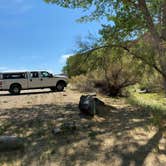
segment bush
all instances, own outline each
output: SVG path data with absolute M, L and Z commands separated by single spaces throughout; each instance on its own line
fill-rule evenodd
M 144 110 L 151 115 L 150 122 L 154 125 L 160 128 L 166 128 L 166 110 L 165 101 L 166 103 L 165 95 L 163 94 L 158 93 L 142 94 L 134 93 L 134 94 L 129 97 L 131 98 L 128 98 L 128 102 L 132 105 L 140 107 L 143 111 Z
M 94 84 L 92 80 L 86 75 L 80 75 L 78 76 L 73 77 L 70 79 L 70 83 L 72 84 L 73 89 L 80 90 L 78 91 L 85 92 L 93 92 L 95 91 L 94 86 Z
M 70 80 L 70 82 L 72 86 L 72 88 L 78 90 L 82 92 L 96 92 L 104 94 L 110 96 L 114 97 L 117 96 L 128 96 L 129 94 L 126 87 L 127 87 L 134 84 L 137 80 L 134 75 L 133 77 L 126 74 L 126 72 L 124 73 L 122 73 L 125 70 L 121 70 L 121 73 L 119 73 L 119 69 L 117 73 L 115 69 L 111 71 L 113 72 L 111 73 L 110 68 L 107 69 L 109 70 L 108 74 L 107 79 L 103 70 L 98 70 L 92 71 L 85 75 L 81 75 L 73 77 Z M 118 76 L 114 77 L 111 74 L 113 74 Z M 124 77 L 127 76 L 127 78 Z
M 138 82 L 140 81 L 142 73 L 142 69 L 139 63 L 138 63 L 133 66 L 133 60 L 123 56 L 118 59 L 108 59 L 108 57 L 105 57 L 104 61 L 101 75 L 103 76 L 103 78 L 99 80 L 95 81 L 95 87 L 98 88 L 108 95 L 111 96 L 116 97 L 114 96 L 119 96 L 123 95 L 124 89 L 126 92 L 126 88 L 132 85 L 134 85 Z M 127 94 L 125 91 L 125 95 Z
M 141 83 L 139 85 L 139 89 L 142 90 L 147 90 L 147 92 L 158 92 L 162 91 L 164 87 L 163 88 L 162 78 L 156 73 L 152 73 L 152 72 L 148 74 L 147 72 L 144 77 L 145 78 L 143 78 Z
M 90 60 L 87 62 L 87 69 L 89 68 L 90 69 L 91 67 L 91 70 L 87 70 L 86 74 L 73 77 L 72 76 L 71 83 L 76 89 L 77 89 L 83 92 L 87 92 L 98 91 L 105 94 L 113 97 L 120 96 L 122 95 L 123 91 L 123 90 L 132 85 L 136 84 L 141 79 L 143 70 L 142 64 L 129 56 L 121 52 L 121 55 L 117 56 L 119 52 L 115 51 L 114 54 L 110 54 L 110 53 L 99 56 L 96 60 L 93 56 L 93 64 Z

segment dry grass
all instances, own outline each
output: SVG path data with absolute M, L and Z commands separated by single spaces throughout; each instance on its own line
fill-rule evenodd
M 142 109 L 146 110 L 151 113 L 152 118 L 151 121 L 156 127 L 157 125 L 159 129 L 160 128 L 166 129 L 166 99 L 165 94 L 157 93 L 148 93 L 144 94 L 134 93 L 128 100 L 128 102 L 141 108 Z
M 159 93 L 147 93 L 143 94 L 145 93 L 139 94 L 140 93 L 135 93 L 130 97 L 134 98 L 135 102 L 136 100 L 138 104 L 151 107 L 151 109 L 156 109 L 164 111 L 166 111 L 166 98 L 165 94 Z
M 79 116 L 78 104 L 80 93 L 68 90 L 65 92 L 59 93 L 37 92 L 29 94 L 26 93 L 20 96 L 9 96 L 5 94 L 0 95 L 0 102 L 1 106 L 0 111 L 0 129 L 1 135 L 13 135 L 21 137 L 25 140 L 25 149 L 21 151 L 5 152 L 0 152 L 0 165 L 27 166 L 51 166 L 49 165 L 58 166 L 112 166 L 145 165 L 166 165 L 166 149 L 165 151 L 166 137 L 163 133 L 149 124 L 149 117 L 148 112 L 131 106 L 125 103 L 125 99 L 113 99 L 101 96 L 99 97 L 107 104 L 101 111 L 100 116 L 96 116 L 93 118 Z M 51 129 L 65 122 L 71 121 L 75 120 L 80 126 L 75 132 L 69 132 L 57 135 L 56 136 L 51 133 Z M 157 150 L 158 145 L 159 145 L 159 149 Z

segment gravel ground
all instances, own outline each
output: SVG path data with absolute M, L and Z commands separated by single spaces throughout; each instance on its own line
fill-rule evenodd
M 149 124 L 149 114 L 143 110 L 131 106 L 125 102 L 125 99 L 114 99 L 102 96 L 98 96 L 101 100 L 105 102 L 106 106 L 102 108 L 99 115 L 93 118 L 87 117 L 83 117 L 79 115 L 78 104 L 81 93 L 69 90 L 59 93 L 53 93 L 48 90 L 36 90 L 32 91 L 24 91 L 20 96 L 12 96 L 5 92 L 0 92 L 0 135 L 8 135 L 17 136 L 23 138 L 25 142 L 25 148 L 20 151 L 10 151 L 0 152 L 0 165 L 25 166 L 85 166 L 139 166 L 143 165 L 148 166 L 166 166 L 166 135 Z M 62 134 L 53 135 L 51 131 L 66 122 L 72 122 L 73 120 L 78 126 L 76 131 L 63 132 Z

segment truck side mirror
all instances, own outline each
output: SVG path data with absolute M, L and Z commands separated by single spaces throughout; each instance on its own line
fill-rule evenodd
M 53 74 L 50 74 L 49 77 L 52 78 L 53 76 Z

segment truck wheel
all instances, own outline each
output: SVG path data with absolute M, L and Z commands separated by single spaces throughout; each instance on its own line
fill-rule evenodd
M 59 93 L 60 92 L 64 90 L 65 84 L 63 82 L 59 82 L 58 84 L 57 82 L 56 89 Z
M 55 92 L 56 91 L 56 87 L 52 87 L 50 88 L 52 92 Z
M 22 86 L 15 84 L 11 86 L 9 92 L 13 95 L 19 95 L 21 91 L 21 87 Z

